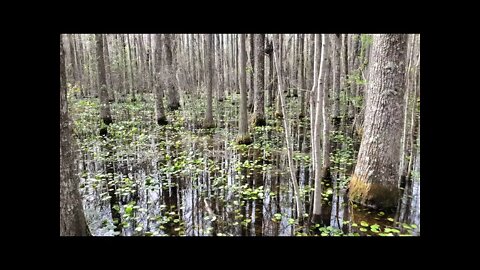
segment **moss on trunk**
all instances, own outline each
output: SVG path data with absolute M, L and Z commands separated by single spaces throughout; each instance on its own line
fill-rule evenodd
M 357 202 L 365 206 L 377 209 L 388 209 L 396 207 L 400 193 L 397 186 L 387 185 L 384 183 L 375 183 L 369 182 L 354 175 L 353 175 L 349 185 L 349 197 L 351 201 Z

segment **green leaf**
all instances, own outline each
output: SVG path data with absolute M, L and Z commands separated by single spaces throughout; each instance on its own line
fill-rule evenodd
M 389 221 L 392 222 L 394 221 L 394 219 L 390 217 L 386 219 Z
M 360 231 L 365 232 L 368 230 L 365 228 L 360 228 Z
M 363 221 L 360 222 L 361 226 L 368 227 L 369 225 L 367 222 Z
M 141 226 L 139 226 L 135 228 L 135 231 L 139 232 L 142 231 L 143 227 Z

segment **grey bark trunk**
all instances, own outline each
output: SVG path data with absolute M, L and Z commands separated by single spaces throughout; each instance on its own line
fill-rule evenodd
M 166 56 L 167 78 L 167 85 L 168 107 L 170 111 L 176 110 L 180 107 L 179 100 L 178 92 L 174 83 L 174 75 L 175 73 L 173 69 L 172 47 L 171 40 L 171 34 L 164 34 L 165 40 L 165 50 Z
M 239 135 L 236 141 L 240 144 L 250 144 L 252 141 L 250 136 L 248 132 L 247 103 L 247 96 L 246 73 L 246 57 L 245 38 L 245 34 L 239 34 L 240 37 L 239 42 L 239 66 L 240 88 L 240 112 L 239 131 Z
M 265 51 L 264 47 L 265 41 L 265 34 L 255 34 L 255 47 L 254 45 L 255 54 L 254 58 L 255 62 L 254 67 L 255 65 L 254 75 L 255 73 L 254 86 L 254 94 L 255 98 L 254 109 L 254 115 L 253 117 L 255 126 L 265 126 L 266 124 L 264 112 L 264 59 L 265 59 L 264 55 Z
M 161 79 L 161 61 L 162 43 L 162 39 L 161 34 L 156 34 L 155 58 L 155 95 L 156 115 L 157 123 L 160 125 L 164 125 L 168 124 L 165 114 L 163 102 L 163 93 Z
M 214 66 L 213 68 L 214 63 L 213 59 L 214 55 L 214 49 L 213 38 L 214 38 L 213 34 L 206 34 L 206 41 L 207 46 L 206 51 L 206 60 L 207 72 L 206 76 L 207 98 L 207 107 L 204 124 L 204 128 L 212 128 L 214 125 L 213 120 L 212 103 L 213 99 L 212 95 L 213 91 L 213 74 Z
M 403 109 L 404 104 L 405 68 L 405 59 L 406 40 L 407 34 L 383 34 L 381 35 L 373 35 L 373 42 L 369 68 L 370 79 L 367 86 L 367 91 L 365 108 L 364 132 L 359 151 L 357 164 L 349 186 L 350 200 L 356 200 L 365 205 L 380 208 L 396 207 L 399 195 L 399 190 L 397 184 L 399 176 L 400 138 L 404 114 Z
M 100 86 L 100 114 L 101 118 L 106 125 L 109 125 L 112 121 L 109 102 L 108 98 L 108 94 L 106 78 L 105 67 L 103 52 L 103 39 L 102 34 L 95 34 L 96 42 L 97 64 L 98 79 Z
M 68 114 L 67 93 L 65 66 L 65 53 L 62 40 L 60 38 L 60 236 L 89 236 L 90 232 L 86 222 L 81 199 L 78 187 L 79 180 L 74 163 L 74 152 L 72 148 L 72 133 L 70 121 Z

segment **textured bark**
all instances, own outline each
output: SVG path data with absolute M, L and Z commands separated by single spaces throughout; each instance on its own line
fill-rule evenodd
M 265 34 L 255 34 L 255 44 L 254 48 L 255 52 L 255 65 L 254 63 L 255 68 L 254 73 L 255 73 L 254 86 L 254 94 L 255 98 L 254 107 L 254 115 L 253 117 L 255 126 L 265 126 L 266 124 L 264 110 L 264 61 L 265 45 L 264 47 L 265 39 Z
M 68 114 L 67 93 L 65 66 L 65 55 L 62 38 L 60 41 L 60 236 L 89 236 L 90 234 L 85 218 L 80 194 L 78 188 L 79 180 L 74 163 L 74 152 L 72 148 L 72 130 Z
M 69 34 L 65 36 L 69 37 L 68 38 L 69 51 L 70 65 L 70 69 L 72 76 L 72 84 L 75 84 L 78 80 L 78 71 L 76 70 L 77 66 L 77 62 L 76 60 L 74 47 L 74 43 L 72 39 L 73 34 Z
M 207 44 L 206 52 L 207 52 L 206 58 L 207 72 L 206 76 L 207 98 L 207 107 L 204 124 L 204 128 L 212 128 L 214 125 L 213 119 L 212 104 L 213 96 L 212 98 L 213 88 L 213 82 L 214 58 L 213 60 L 214 54 L 214 38 L 213 34 L 206 34 Z
M 170 34 L 166 34 L 164 35 L 165 39 L 164 41 L 165 47 L 166 58 L 167 78 L 167 85 L 168 107 L 171 112 L 172 111 L 176 110 L 180 107 L 179 100 L 178 92 L 174 83 L 173 76 L 174 72 L 173 68 L 172 47 L 171 40 L 171 36 Z
M 246 59 L 245 38 L 245 34 L 239 34 L 240 37 L 239 42 L 239 66 L 240 88 L 240 113 L 239 130 L 239 134 L 237 140 L 238 144 L 251 144 L 252 140 L 248 132 L 247 104 L 247 96 L 246 73 Z
M 283 121 L 287 151 L 287 156 L 292 184 L 293 184 L 295 200 L 296 200 L 297 217 L 299 220 L 300 224 L 302 224 L 304 215 L 303 206 L 299 192 L 299 188 L 294 169 L 293 156 L 293 148 L 290 141 L 290 129 L 287 117 L 283 117 Z M 286 114 L 285 110 L 286 106 L 283 95 L 284 81 L 282 77 L 283 76 L 282 65 L 282 61 L 279 60 L 282 59 L 282 52 L 281 47 L 282 39 L 282 35 L 277 35 L 274 38 L 274 49 L 273 53 L 274 55 L 277 72 L 278 82 L 278 90 L 279 100 L 284 114 Z
M 167 120 L 165 116 L 163 101 L 163 91 L 161 85 L 161 55 L 162 49 L 161 34 L 156 34 L 155 59 L 155 79 L 156 77 L 155 84 L 155 95 L 156 115 L 157 123 L 160 125 L 164 125 L 168 124 Z
M 112 124 L 112 120 L 108 98 L 108 94 L 106 78 L 105 67 L 103 52 L 103 39 L 102 34 L 95 34 L 96 40 L 97 65 L 98 78 L 100 86 L 100 114 L 101 118 L 106 125 Z
M 321 90 L 322 112 L 322 169 L 320 175 L 320 179 L 325 180 L 331 180 L 330 171 L 330 132 L 331 128 L 330 121 L 331 123 L 330 114 L 331 116 L 330 109 L 329 91 L 332 87 L 331 68 L 331 59 L 325 59 L 326 63 L 325 63 L 323 84 Z M 326 54 L 328 57 L 330 49 L 329 42 L 335 35 L 331 34 L 329 40 L 324 41 L 328 43 L 325 46 Z
M 321 182 L 322 180 L 321 175 L 322 163 L 320 162 L 321 152 L 320 145 L 321 127 L 320 129 L 322 106 L 322 94 L 324 91 L 324 80 L 326 71 L 325 66 L 327 59 L 327 48 L 326 35 L 322 33 L 321 37 L 322 41 L 320 46 L 318 36 L 315 39 L 315 58 L 319 53 L 319 49 L 321 46 L 321 59 L 319 64 L 319 68 L 314 68 L 314 70 L 318 70 L 318 75 L 314 75 L 314 79 L 319 80 L 313 87 L 316 91 L 314 130 L 313 129 L 314 144 L 313 146 L 315 159 L 314 163 L 314 181 L 315 185 L 313 209 L 312 221 L 315 223 L 319 221 L 321 217 L 321 202 L 322 198 L 321 194 L 322 190 Z
M 314 47 L 312 48 L 314 52 L 312 60 L 313 62 L 313 69 L 311 73 L 313 73 L 312 77 L 313 77 L 312 89 L 310 93 L 310 116 L 311 140 L 312 162 L 313 166 L 312 167 L 314 174 L 316 169 L 315 164 L 317 163 L 316 146 L 316 135 L 315 131 L 316 117 L 316 113 L 315 106 L 317 95 L 317 89 L 319 70 L 321 55 L 321 34 L 314 34 Z
M 365 205 L 380 208 L 388 208 L 396 206 L 399 196 L 399 190 L 397 185 L 399 176 L 400 135 L 402 131 L 405 84 L 405 64 L 406 34 L 383 34 L 381 35 L 373 35 L 373 43 L 370 61 L 370 80 L 367 86 L 366 105 L 364 127 L 364 132 L 359 151 L 357 164 L 349 186 L 350 200 L 356 200 Z
M 268 55 L 269 63 L 269 68 L 267 86 L 268 97 L 267 100 L 267 107 L 271 107 L 273 106 L 274 94 L 274 89 L 273 89 L 275 77 L 274 78 L 273 53 L 272 55 L 273 49 L 271 40 L 267 40 L 267 44 L 266 53 Z

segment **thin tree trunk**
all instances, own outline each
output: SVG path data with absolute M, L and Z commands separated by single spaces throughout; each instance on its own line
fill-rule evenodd
M 321 175 L 322 164 L 320 161 L 321 154 L 320 143 L 320 127 L 322 107 L 322 100 L 323 92 L 325 92 L 325 80 L 326 69 L 325 67 L 327 59 L 327 40 L 325 34 L 321 34 L 321 59 L 319 68 L 313 70 L 318 70 L 318 75 L 313 78 L 318 80 L 317 85 L 313 84 L 316 89 L 316 99 L 314 129 L 314 154 L 315 158 L 314 165 L 315 184 L 314 199 L 312 222 L 316 223 L 320 221 L 321 215 L 321 202 L 322 198 L 321 194 L 322 190 L 321 182 L 322 180 Z M 315 42 L 315 54 L 317 57 L 320 46 L 316 47 L 319 45 L 319 39 L 316 35 Z
M 296 202 L 297 216 L 301 225 L 303 225 L 303 221 L 304 215 L 303 206 L 299 192 L 299 188 L 294 169 L 293 156 L 293 149 L 290 142 L 290 130 L 287 117 L 284 117 L 283 120 L 285 135 L 287 151 L 287 155 L 291 179 L 293 186 L 294 190 L 294 194 Z M 286 115 L 285 108 L 286 110 L 286 105 L 283 96 L 283 80 L 282 63 L 280 59 L 282 59 L 282 53 L 280 45 L 282 41 L 282 35 L 276 35 L 276 39 L 274 36 L 274 49 L 273 53 L 275 61 L 277 71 L 278 83 L 278 93 L 281 106 L 284 115 Z

